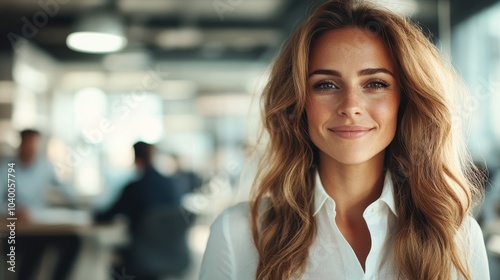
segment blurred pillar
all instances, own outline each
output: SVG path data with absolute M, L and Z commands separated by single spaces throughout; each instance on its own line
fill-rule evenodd
M 14 59 L 13 48 L 8 49 L 2 49 L 0 52 L 0 158 L 12 153 L 11 141 L 16 135 L 15 131 L 12 126 L 11 121 L 13 109 L 13 99 L 16 88 L 16 84 L 13 80 L 13 67 Z
M 2 50 L 0 53 L 0 81 L 10 80 L 11 82 L 13 79 L 12 75 L 13 57 L 13 51 L 11 50 Z
M 451 3 L 450 7 L 451 11 L 451 22 L 452 28 L 458 24 L 462 22 L 483 10 L 499 2 L 499 0 L 473 0 L 475 1 L 467 0 L 449 0 Z
M 0 121 L 11 118 L 12 109 L 12 105 L 11 100 L 12 93 L 10 89 L 15 85 L 13 79 L 12 71 L 14 58 L 12 52 L 4 51 L 0 53 L 0 91 Z
M 448 58 L 451 57 L 451 19 L 450 0 L 438 0 L 438 23 L 439 29 L 440 45 L 442 53 L 446 55 Z

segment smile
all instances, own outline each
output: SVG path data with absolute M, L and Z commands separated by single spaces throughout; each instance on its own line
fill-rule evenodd
M 362 137 L 369 133 L 373 128 L 362 127 L 358 126 L 341 126 L 343 127 L 338 127 L 329 129 L 329 131 L 333 132 L 336 136 L 346 139 L 357 139 Z

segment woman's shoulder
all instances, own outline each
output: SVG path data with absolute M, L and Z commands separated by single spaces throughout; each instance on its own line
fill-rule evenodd
M 229 245 L 242 242 L 244 240 L 251 240 L 250 213 L 250 206 L 249 202 L 241 202 L 223 210 L 216 218 L 213 222 L 210 227 L 211 236 L 220 240 L 224 240 Z
M 463 223 L 462 228 L 462 229 L 467 236 L 474 238 L 483 238 L 482 230 L 480 226 L 474 217 L 467 215 Z
M 223 210 L 216 218 L 210 228 L 210 232 L 223 235 L 225 239 L 232 243 L 239 243 L 245 240 L 252 240 L 253 238 L 251 226 L 251 202 L 247 201 L 240 202 Z M 267 198 L 262 200 L 259 212 L 262 213 L 262 211 L 269 202 Z
M 471 216 L 467 216 L 464 221 L 462 228 L 463 238 L 462 240 L 466 243 L 467 253 L 469 257 L 469 264 L 471 272 L 471 279 L 489 279 L 489 271 L 487 254 L 485 246 L 483 234 L 481 228 L 476 220 Z
M 202 267 L 202 277 L 199 279 L 255 279 L 255 272 L 258 262 L 258 254 L 253 241 L 253 237 L 251 227 L 251 208 L 249 202 L 241 202 L 237 204 L 227 208 L 219 214 L 210 227 L 210 235 Z
M 250 202 L 244 201 L 245 202 L 240 202 L 225 209 L 219 214 L 212 225 L 212 226 L 219 226 L 223 223 L 229 223 L 233 225 L 235 224 L 245 224 L 250 221 Z
M 468 247 L 469 251 L 473 250 L 479 245 L 484 243 L 482 230 L 475 218 L 469 215 L 467 215 L 464 220 L 458 232 L 457 237 L 457 242 L 461 242 L 462 246 Z

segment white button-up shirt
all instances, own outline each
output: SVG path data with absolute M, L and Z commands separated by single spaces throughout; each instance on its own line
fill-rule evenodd
M 392 259 L 392 246 L 389 236 L 393 232 L 396 215 L 396 210 L 393 193 L 393 186 L 390 173 L 386 172 L 383 189 L 380 197 L 366 208 L 363 214 L 371 236 L 371 248 L 366 260 L 364 271 L 353 250 L 340 231 L 335 222 L 335 201 L 326 193 L 318 174 L 316 178 L 314 213 L 318 228 L 317 237 L 309 249 L 309 256 L 306 270 L 301 279 L 319 280 L 324 279 L 348 279 L 352 280 L 367 279 L 375 279 L 386 280 L 399 278 Z M 250 209 L 248 202 L 238 204 L 225 210 L 213 223 L 205 254 L 201 265 L 200 280 L 223 280 L 227 279 L 244 280 L 255 279 L 256 269 L 258 262 L 258 254 L 253 242 L 250 224 Z M 490 279 L 486 252 L 482 232 L 476 221 L 469 216 L 464 223 L 464 229 L 467 233 L 468 258 L 473 279 L 486 280 Z

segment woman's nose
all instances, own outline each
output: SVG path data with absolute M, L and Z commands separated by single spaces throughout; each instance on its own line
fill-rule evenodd
M 362 111 L 362 102 L 363 104 L 362 98 L 359 92 L 357 92 L 357 89 L 348 89 L 339 95 L 340 100 L 338 108 L 338 114 L 342 116 L 352 117 L 356 115 L 360 115 Z

